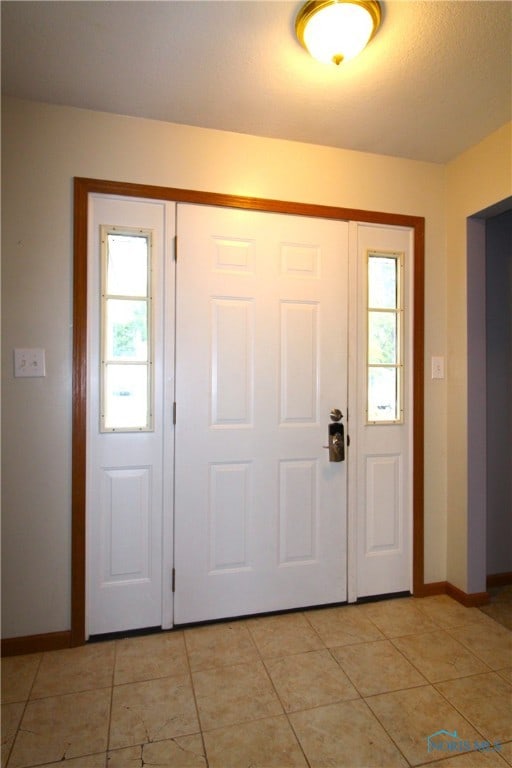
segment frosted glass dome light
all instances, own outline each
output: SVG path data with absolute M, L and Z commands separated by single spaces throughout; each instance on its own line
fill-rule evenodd
M 298 13 L 295 26 L 298 39 L 314 58 L 322 62 L 339 64 L 352 58 L 362 51 L 379 27 L 381 16 L 380 4 L 375 0 L 309 0 Z

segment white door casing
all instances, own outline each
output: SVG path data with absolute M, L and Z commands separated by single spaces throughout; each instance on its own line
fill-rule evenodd
M 238 210 L 178 205 L 177 317 L 175 527 L 175 622 L 182 623 L 346 600 L 346 462 L 329 463 L 326 445 L 330 410 L 335 407 L 345 412 L 347 400 L 347 222 Z
M 174 264 L 171 258 L 175 221 L 175 206 L 165 202 L 91 195 L 89 205 L 88 260 L 88 356 L 86 534 L 87 572 L 86 595 L 86 636 L 156 626 L 170 627 L 172 623 L 172 597 L 170 590 L 172 547 L 172 479 L 173 447 L 172 418 L 174 333 L 164 334 L 164 323 L 174 315 Z M 100 341 L 101 263 L 100 230 L 102 225 L 145 229 L 152 233 L 152 330 L 154 343 L 153 360 L 153 430 L 139 432 L 100 432 Z

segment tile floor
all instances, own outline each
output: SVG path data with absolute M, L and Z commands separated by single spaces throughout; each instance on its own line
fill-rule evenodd
M 433 765 L 452 768 L 505 768 L 512 765 L 512 631 L 475 608 L 465 608 L 446 596 L 419 599 L 409 598 L 237 621 L 2 660 L 2 768 L 37 766 L 79 768 L 139 768 L 152 766 L 184 768 L 292 768 L 359 768 Z

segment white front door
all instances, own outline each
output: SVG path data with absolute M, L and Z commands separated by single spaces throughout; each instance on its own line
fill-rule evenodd
M 88 358 L 86 534 L 87 569 L 86 624 L 87 636 L 155 626 L 171 626 L 172 599 L 170 591 L 172 546 L 172 460 L 173 328 L 164 336 L 165 317 L 174 318 L 174 263 L 166 255 L 170 252 L 174 230 L 174 205 L 158 201 L 127 199 L 94 195 L 90 199 L 88 243 Z
M 169 627 L 176 624 L 356 599 L 411 589 L 412 468 L 412 235 L 410 229 L 251 211 L 91 195 L 89 216 L 87 464 L 87 635 L 150 627 Z M 352 440 L 344 462 L 330 462 L 326 446 L 331 409 L 341 409 Z M 123 270 L 123 238 L 143 242 L 149 271 L 145 289 L 134 283 L 137 257 L 131 255 Z M 177 213 L 178 248 L 175 358 L 173 238 Z M 114 281 L 109 285 L 107 236 L 122 249 L 114 258 Z M 148 321 L 146 344 L 139 323 L 144 313 Z M 173 396 L 178 404 L 176 428 L 172 424 Z M 118 374 L 132 370 L 125 387 Z
M 347 402 L 348 223 L 338 221 L 179 204 L 178 217 L 176 393 L 175 520 L 175 620 L 176 624 L 346 600 L 347 527 L 346 522 L 347 462 L 330 462 L 327 444 L 331 410 L 338 407 L 345 415 Z

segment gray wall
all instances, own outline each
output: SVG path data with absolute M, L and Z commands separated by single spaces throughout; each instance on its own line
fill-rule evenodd
M 486 308 L 487 362 L 487 574 L 494 574 L 512 571 L 512 326 L 512 210 L 489 219 L 486 224 Z

